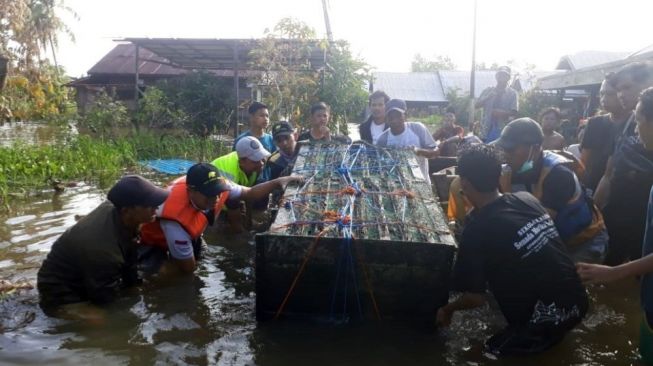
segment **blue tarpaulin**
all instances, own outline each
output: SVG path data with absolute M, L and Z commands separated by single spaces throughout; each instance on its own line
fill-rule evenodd
M 155 160 L 147 160 L 138 162 L 142 165 L 159 172 L 171 175 L 181 175 L 185 174 L 190 167 L 197 162 L 181 159 L 157 159 Z

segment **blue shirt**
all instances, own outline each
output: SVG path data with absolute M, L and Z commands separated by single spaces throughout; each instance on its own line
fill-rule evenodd
M 648 203 L 646 224 L 642 250 L 642 255 L 643 257 L 653 253 L 653 187 L 649 195 Z M 642 276 L 641 289 L 641 303 L 643 309 L 649 314 L 653 313 L 653 273 L 649 273 Z
M 277 149 L 275 145 L 271 134 L 263 133 L 262 137 L 256 137 L 261 143 L 266 150 L 271 153 L 275 152 Z M 242 138 L 248 136 L 252 136 L 250 131 L 248 130 L 239 135 L 234 141 L 234 143 L 232 147 L 232 151 L 235 151 L 235 147 L 238 141 Z

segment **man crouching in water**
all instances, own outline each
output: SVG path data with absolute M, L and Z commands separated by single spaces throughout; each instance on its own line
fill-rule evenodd
M 135 175 L 129 175 L 120 179 L 108 192 L 107 200 L 70 228 L 56 240 L 38 272 L 38 288 L 40 295 L 40 305 L 47 315 L 101 321 L 104 313 L 96 305 L 103 305 L 115 300 L 123 289 L 141 283 L 137 271 L 137 249 L 139 229 L 142 224 L 154 221 L 156 207 L 165 201 L 169 194 L 166 190 L 157 187 L 145 178 Z
M 170 268 L 172 272 L 192 273 L 196 268 L 197 260 L 201 251 L 202 235 L 208 225 L 212 224 L 215 218 L 225 206 L 234 209 L 240 205 L 240 201 L 252 202 L 260 200 L 270 194 L 274 189 L 285 187 L 288 183 L 303 180 L 301 176 L 292 176 L 282 177 L 250 187 L 241 186 L 222 178 L 214 165 L 207 163 L 199 163 L 190 167 L 186 175 L 174 180 L 169 188 L 170 193 L 166 200 L 156 209 L 156 220 L 143 226 L 141 230 L 141 246 L 139 250 L 139 269 L 148 275 L 157 273 L 163 268 Z M 172 265 L 163 267 L 166 262 Z
M 462 193 L 474 208 L 468 216 L 461 239 L 453 276 L 455 290 L 463 293 L 458 299 L 440 308 L 437 313 L 437 324 L 443 326 L 448 326 L 455 311 L 482 306 L 486 301 L 485 294 L 487 287 L 491 291 L 508 323 L 506 328 L 486 340 L 486 350 L 498 356 L 531 354 L 543 351 L 558 343 L 566 333 L 580 322 L 588 309 L 588 297 L 571 260 L 566 253 L 562 242 L 551 218 L 535 197 L 526 192 L 502 195 L 499 191 L 501 165 L 493 146 L 476 145 L 462 152 L 458 162 L 458 170 L 461 180 Z

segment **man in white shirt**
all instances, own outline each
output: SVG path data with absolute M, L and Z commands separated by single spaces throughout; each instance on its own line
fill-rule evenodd
M 389 128 L 378 137 L 377 146 L 383 147 L 406 148 L 414 148 L 420 169 L 424 178 L 427 183 L 431 183 L 430 179 L 427 159 L 435 158 L 439 156 L 439 151 L 437 148 L 437 144 L 426 127 L 421 122 L 406 122 L 406 102 L 400 99 L 392 99 L 386 105 L 386 116 L 385 121 Z

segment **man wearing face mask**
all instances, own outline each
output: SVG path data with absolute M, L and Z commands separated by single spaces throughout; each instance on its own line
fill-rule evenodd
M 574 170 L 578 163 L 572 159 L 549 151 L 542 151 L 543 132 L 538 123 L 529 118 L 521 118 L 512 121 L 503 129 L 496 143 L 504 152 L 507 163 L 502 171 L 501 186 L 503 192 L 528 191 L 538 198 L 554 220 L 555 225 L 563 240 L 571 257 L 576 261 L 599 263 L 603 261 L 607 248 L 608 238 L 601 214 L 581 184 Z

